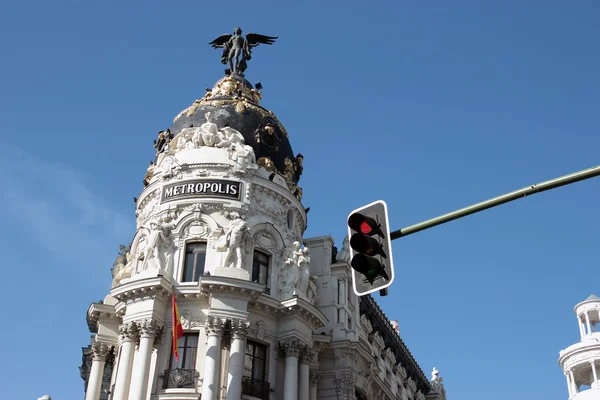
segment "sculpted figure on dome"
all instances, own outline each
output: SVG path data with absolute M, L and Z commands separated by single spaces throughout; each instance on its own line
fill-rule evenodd
M 156 268 L 161 269 L 170 274 L 172 274 L 173 260 L 173 245 L 170 238 L 168 228 L 168 224 L 162 224 L 157 221 L 151 221 L 149 231 L 150 229 L 149 239 L 145 248 L 143 256 L 144 260 L 141 269 L 142 271 L 148 269 L 152 263 Z
M 346 235 L 343 242 L 342 248 L 339 254 L 337 255 L 336 260 L 338 262 L 350 262 L 350 256 L 349 241 L 349 237 L 350 236 Z
M 152 161 L 150 161 L 150 163 L 146 173 L 146 175 L 143 181 L 144 186 L 148 186 L 148 185 L 150 181 L 154 175 L 155 168 L 156 164 Z
M 207 121 L 200 126 L 200 131 L 201 145 L 210 147 L 214 147 L 219 138 L 219 133 L 218 126 L 214 123 L 210 121 L 211 112 L 207 112 L 205 115 L 206 120 Z
M 242 269 L 244 258 L 243 259 L 244 250 L 243 246 L 246 233 L 247 233 L 247 225 L 243 218 L 239 214 L 235 213 L 233 215 L 234 219 L 231 221 L 229 226 L 225 235 L 225 239 L 227 243 L 228 252 L 225 258 L 224 265 L 226 267 L 232 266 L 236 268 Z
M 161 153 L 174 137 L 169 128 L 165 131 L 161 131 L 158 133 L 158 137 L 154 142 L 154 147 L 156 150 L 156 154 L 157 156 Z
M 304 156 L 300 153 L 298 153 L 294 161 L 294 169 L 296 177 L 296 180 L 299 180 L 301 175 L 302 175 L 303 169 L 303 160 Z
M 440 375 L 438 370 L 434 367 L 431 374 L 432 375 L 431 380 L 431 382 L 442 383 L 443 379 Z
M 218 136 L 219 140 L 215 146 L 221 148 L 234 148 L 237 146 L 242 146 L 245 142 L 244 138 L 241 133 L 234 129 L 227 126 L 222 128 L 218 132 Z
M 248 33 L 244 39 L 241 28 L 236 27 L 232 34 L 223 34 L 208 44 L 215 48 L 223 48 L 221 60 L 221 64 L 229 64 L 229 70 L 225 72 L 228 74 L 234 73 L 243 74 L 247 67 L 247 63 L 251 58 L 252 48 L 262 44 L 271 45 L 275 42 L 276 36 L 272 37 L 253 33 Z

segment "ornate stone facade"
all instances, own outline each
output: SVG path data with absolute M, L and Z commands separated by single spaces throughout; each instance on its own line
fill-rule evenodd
M 432 387 L 402 341 L 386 330 L 382 319 L 386 318 L 371 297 L 358 299 L 350 290 L 350 268 L 346 247 L 334 260 L 333 241 L 329 236 L 302 238 L 307 221 L 298 183 L 303 169 L 303 155 L 293 155 L 287 132 L 273 114 L 256 105 L 256 93 L 242 77 L 227 77 L 219 82 L 210 94 L 181 113 L 170 128 L 160 132 L 155 143 L 156 157 L 144 178 L 144 186 L 136 204 L 136 228 L 131 244 L 122 247 L 112 269 L 112 287 L 102 303 L 93 303 L 88 311 L 88 326 L 96 337 L 82 368 L 88 400 L 97 400 L 109 392 L 112 399 L 159 400 L 168 398 L 209 400 L 251 398 L 295 400 L 322 400 L 366 398 L 415 400 Z M 173 350 L 173 294 L 177 303 L 184 335 L 176 342 L 177 358 Z M 99 383 L 107 373 L 111 371 L 106 385 Z M 114 375 L 110 354 L 114 354 Z

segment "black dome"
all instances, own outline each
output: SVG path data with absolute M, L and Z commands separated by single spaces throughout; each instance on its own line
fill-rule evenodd
M 210 121 L 214 123 L 220 128 L 227 126 L 239 131 L 243 136 L 247 145 L 253 148 L 259 164 L 264 163 L 263 157 L 271 160 L 275 169 L 283 175 L 292 168 L 293 173 L 287 174 L 293 182 L 297 183 L 302 169 L 300 160 L 298 165 L 288 138 L 287 131 L 271 111 L 265 109 L 258 104 L 261 95 L 249 82 L 242 77 L 235 75 L 223 78 L 215 86 L 203 99 L 197 101 L 187 109 L 183 111 L 176 117 L 170 130 L 175 137 L 185 128 L 192 126 L 198 127 L 207 121 L 206 113 L 210 111 Z

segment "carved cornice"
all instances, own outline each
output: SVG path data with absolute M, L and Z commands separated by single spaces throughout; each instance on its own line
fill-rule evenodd
M 258 284 L 253 282 L 245 281 L 233 278 L 214 276 L 203 276 L 201 286 L 203 294 L 211 295 L 217 297 L 221 297 L 234 298 L 249 301 L 254 301 L 264 292 L 264 285 Z
M 165 305 L 169 305 L 172 286 L 172 284 L 163 277 L 161 276 L 156 277 L 134 280 L 118 286 L 111 290 L 111 295 L 121 303 L 121 305 L 126 305 L 141 301 L 152 300 L 157 300 Z M 116 309 L 123 308 L 118 306 L 117 304 Z
M 284 316 L 301 316 L 311 327 L 313 331 L 326 325 L 327 320 L 321 311 L 305 300 L 296 297 L 291 299 L 280 302 L 285 308 L 282 309 Z
M 86 318 L 89 330 L 93 333 L 98 333 L 98 323 L 103 323 L 111 325 L 117 325 L 121 322 L 119 317 L 117 317 L 115 308 L 114 306 L 101 303 L 92 303 L 88 309 Z
M 417 386 L 423 393 L 428 393 L 430 389 L 430 385 L 428 380 L 415 359 L 410 352 L 408 348 L 390 323 L 388 318 L 375 301 L 370 295 L 360 296 L 360 314 L 366 314 L 374 330 L 380 332 L 385 342 L 385 347 L 390 347 L 393 351 L 397 361 L 405 366 L 408 375 L 417 381 Z

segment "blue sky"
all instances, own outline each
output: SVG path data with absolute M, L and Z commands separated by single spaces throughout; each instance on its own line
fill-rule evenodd
M 348 211 L 380 198 L 387 201 L 394 230 L 536 182 L 600 164 L 598 50 L 600 3 L 551 1 L 309 2 L 285 5 L 280 2 L 77 2 L 3 2 L 0 17 L 0 119 L 2 123 L 0 215 L 5 314 L 0 336 L 0 381 L 5 399 L 32 399 L 47 393 L 57 400 L 83 398 L 83 386 L 78 374 L 82 347 L 90 340 L 84 317 L 89 303 L 103 298 L 111 284 L 110 269 L 120 244 L 129 242 L 135 230 L 133 197 L 139 194 L 156 133 L 223 75 L 218 53 L 206 43 L 239 25 L 246 31 L 280 36 L 275 46 L 257 48 L 246 75 L 251 82 L 263 82 L 263 105 L 274 111 L 286 127 L 295 151 L 304 153 L 304 206 L 311 207 L 307 237 L 331 234 L 341 246 Z M 563 399 L 568 396 L 565 378 L 557 364 L 558 351 L 579 340 L 573 305 L 599 290 L 599 178 L 537 195 L 393 242 L 396 278 L 387 298 L 377 298 L 390 318 L 399 320 L 401 335 L 428 376 L 433 366 L 440 370 L 451 399 Z

